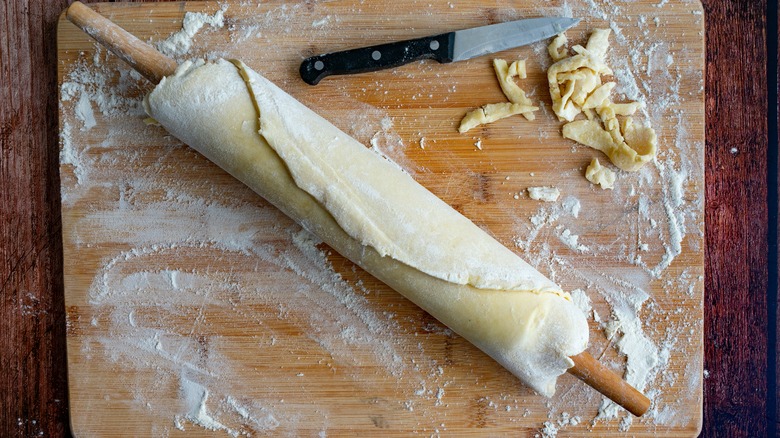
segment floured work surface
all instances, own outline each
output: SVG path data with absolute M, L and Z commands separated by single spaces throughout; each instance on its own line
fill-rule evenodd
M 61 173 L 71 415 L 76 435 L 274 434 L 311 435 L 402 433 L 457 435 L 467 431 L 503 435 L 694 435 L 701 420 L 703 245 L 703 19 L 699 3 L 639 2 L 615 6 L 590 1 L 501 3 L 487 8 L 475 2 L 402 2 L 389 11 L 380 4 L 182 3 L 97 5 L 98 10 L 145 41 L 167 41 L 163 48 L 176 57 L 239 58 L 358 140 L 397 162 L 419 181 L 569 291 L 587 312 L 591 327 L 590 352 L 645 391 L 655 404 L 644 418 L 634 419 L 602 402 L 602 397 L 569 375 L 561 377 L 552 400 L 536 395 L 492 360 L 400 296 L 327 248 L 245 187 L 157 127 L 145 125 L 140 100 L 152 86 L 64 20 L 58 31 L 61 96 Z M 532 122 L 517 115 L 459 135 L 457 126 L 467 110 L 505 99 L 495 79 L 491 56 L 445 65 L 426 61 L 372 74 L 329 78 L 312 88 L 296 75 L 300 60 L 313 54 L 541 15 L 570 15 L 584 20 L 567 34 L 572 44 L 583 44 L 593 27 L 613 29 L 607 60 L 615 72 L 616 101 L 640 100 L 659 137 L 659 157 L 634 174 L 619 171 L 614 191 L 604 191 L 585 180 L 585 169 L 593 157 L 608 161 L 601 153 L 563 138 L 551 107 L 545 72 L 551 62 L 544 42 L 495 55 L 508 60 L 527 59 L 528 78 L 519 82 L 540 109 Z M 562 194 L 555 203 L 530 200 L 527 187 L 556 186 Z

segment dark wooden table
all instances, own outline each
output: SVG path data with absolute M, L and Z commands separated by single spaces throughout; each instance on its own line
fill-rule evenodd
M 775 0 L 723 0 L 704 0 L 707 47 L 706 100 L 706 221 L 705 368 L 709 373 L 704 386 L 705 399 L 703 436 L 775 436 L 777 432 L 777 242 L 778 164 L 777 141 L 777 9 Z M 55 26 L 58 16 L 70 2 L 62 0 L 4 0 L 0 7 L 0 109 L 0 282 L 0 437 L 69 435 L 62 263 L 58 141 Z M 740 152 L 736 155 L 729 152 L 735 146 Z

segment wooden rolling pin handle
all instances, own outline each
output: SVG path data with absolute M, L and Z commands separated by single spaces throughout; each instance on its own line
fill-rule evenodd
M 645 396 L 612 371 L 608 369 L 587 352 L 584 352 L 570 358 L 574 361 L 575 365 L 567 371 L 581 380 L 617 404 L 621 406 L 636 416 L 642 416 L 649 409 L 651 401 Z
M 153 47 L 145 43 L 98 13 L 77 1 L 68 8 L 65 16 L 73 23 L 110 50 L 155 84 L 159 83 L 161 79 L 174 73 L 177 67 L 176 62 L 162 54 Z M 649 408 L 651 401 L 610 370 L 605 367 L 589 354 L 585 352 L 571 358 L 576 365 L 568 371 L 636 416 L 642 416 Z
M 106 47 L 148 79 L 155 84 L 159 83 L 163 77 L 173 74 L 177 67 L 177 63 L 98 13 L 77 0 L 67 9 L 66 16 L 69 20 L 97 41 Z

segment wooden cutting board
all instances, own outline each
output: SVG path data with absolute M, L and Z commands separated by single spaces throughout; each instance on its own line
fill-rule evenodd
M 402 0 L 393 3 L 338 1 L 331 2 L 105 3 L 93 7 L 142 39 L 157 43 L 181 31 L 185 11 L 213 14 L 225 7 L 223 27 L 207 25 L 198 31 L 187 22 L 179 40 L 193 42 L 185 57 L 239 58 L 342 129 L 399 163 L 424 185 L 564 287 L 592 300 L 590 351 L 615 370 L 643 382 L 655 405 L 646 417 L 631 421 L 622 410 L 614 419 L 595 419 L 603 398 L 570 376 L 562 376 L 552 400 L 535 394 L 488 357 L 372 277 L 317 242 L 263 200 L 158 127 L 145 124 L 140 102 L 151 86 L 63 18 L 58 28 L 62 202 L 70 396 L 73 431 L 79 436 L 259 435 L 326 436 L 385 434 L 539 436 L 693 436 L 700 429 L 702 398 L 704 59 L 702 7 L 698 2 L 639 1 L 615 5 L 591 1 L 464 1 L 438 2 Z M 582 176 L 589 161 L 601 154 L 560 137 L 561 124 L 553 116 L 544 74 L 549 62 L 545 43 L 503 52 L 496 57 L 528 60 L 528 78 L 519 83 L 542 108 L 534 122 L 516 116 L 461 135 L 455 129 L 467 109 L 504 100 L 487 57 L 446 65 L 424 62 L 377 73 L 327 79 L 314 88 L 303 83 L 296 73 L 301 59 L 314 54 L 545 14 L 583 18 L 568 34 L 572 44 L 583 44 L 592 28 L 612 27 L 609 61 L 619 85 L 617 92 L 646 101 L 646 113 L 636 119 L 651 122 L 659 136 L 659 159 L 635 174 L 619 173 L 614 191 L 601 191 Z M 526 187 L 557 186 L 563 195 L 556 203 L 529 200 Z

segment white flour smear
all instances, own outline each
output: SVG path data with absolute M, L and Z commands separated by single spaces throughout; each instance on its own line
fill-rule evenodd
M 227 9 L 227 6 L 223 6 L 220 10 L 216 11 L 212 16 L 204 13 L 196 13 L 190 12 L 186 13 L 183 20 L 182 29 L 173 34 L 165 40 L 160 42 L 157 47 L 160 52 L 171 57 L 177 58 L 188 53 L 192 45 L 192 39 L 204 26 L 208 25 L 215 28 L 220 28 L 224 26 L 224 13 Z
M 62 198 L 68 225 L 66 238 L 77 250 L 100 260 L 84 298 L 90 320 L 70 323 L 85 326 L 81 354 L 110 361 L 132 404 L 162 422 L 161 437 L 178 430 L 212 431 L 227 435 L 294 434 L 300 429 L 328 431 L 339 406 L 292 404 L 289 394 L 312 393 L 312 404 L 323 381 L 336 380 L 350 396 L 371 401 L 375 390 L 363 382 L 379 381 L 402 402 L 386 406 L 387 417 L 372 417 L 373 426 L 381 428 L 395 415 L 408 415 L 426 435 L 447 434 L 447 407 L 458 402 L 460 387 L 449 380 L 443 351 L 424 351 L 419 335 L 440 339 L 447 349 L 456 337 L 440 324 L 395 312 L 399 297 L 379 296 L 359 271 L 333 265 L 319 241 L 247 189 L 238 189 L 230 178 L 157 127 L 145 125 L 141 99 L 151 85 L 97 46 L 93 56 L 79 58 L 60 86 L 63 115 L 61 134 Z M 616 95 L 646 103 L 637 120 L 648 120 L 659 134 L 659 157 L 636 174 L 619 173 L 614 191 L 599 191 L 599 204 L 581 195 L 588 185 L 579 169 L 560 169 L 557 180 L 533 182 L 560 188 L 560 200 L 547 204 L 508 196 L 497 207 L 512 223 L 514 249 L 540 271 L 567 289 L 594 326 L 589 351 L 651 397 L 653 405 L 646 417 L 635 419 L 585 386 L 561 380 L 559 393 L 546 405 L 547 422 L 536 424 L 540 436 L 565 435 L 566 429 L 606 422 L 612 430 L 629 431 L 633 421 L 660 427 L 688 423 L 684 415 L 697 400 L 701 363 L 680 358 L 681 347 L 697 340 L 702 321 L 651 292 L 660 284 L 664 298 L 692 299 L 704 280 L 699 272 L 677 269 L 675 262 L 685 249 L 699 250 L 702 244 L 701 148 L 680 106 L 683 85 L 704 84 L 700 71 L 685 71 L 676 64 L 685 53 L 674 52 L 658 35 L 663 29 L 652 16 L 627 22 L 633 4 L 565 0 L 558 10 L 564 15 L 590 19 L 613 30 L 608 62 L 615 69 Z M 260 9 L 261 5 L 242 1 L 209 13 L 187 13 L 182 28 L 156 46 L 178 59 L 230 55 L 224 45 L 208 51 L 194 43 L 199 32 L 226 33 L 231 44 L 263 47 L 253 68 L 279 54 L 271 43 L 276 35 L 297 33 L 292 18 L 306 13 L 304 37 L 316 39 L 338 30 L 342 17 L 300 4 L 265 9 L 250 19 L 230 12 Z M 448 148 L 432 131 L 417 133 L 411 141 L 398 134 L 406 120 L 392 118 L 388 109 L 363 103 L 361 93 L 387 93 L 383 83 L 369 81 L 364 89 L 333 88 L 339 99 L 354 99 L 351 110 L 333 110 L 335 124 L 414 176 L 426 172 L 404 154 L 410 148 L 431 151 Z M 473 401 L 477 409 L 522 425 L 531 412 L 514 386 L 497 397 L 486 395 Z M 528 68 L 546 68 L 550 63 L 544 44 L 536 44 Z M 498 8 L 499 20 L 521 18 L 513 8 Z M 292 72 L 270 70 L 269 75 L 282 86 Z M 305 94 L 296 97 L 316 108 L 329 105 Z M 628 26 L 637 26 L 643 38 L 626 38 Z M 683 384 L 689 391 L 670 397 L 668 390 Z M 461 387 L 488 387 L 477 377 Z M 539 119 L 553 119 L 543 100 Z M 661 1 L 656 9 L 663 23 L 663 10 L 674 5 Z M 465 91 L 466 85 L 447 86 L 447 94 Z M 430 68 L 427 64 L 405 70 L 399 76 Z M 585 35 L 571 35 L 570 44 L 583 43 Z M 599 238 L 600 232 L 619 236 L 611 242 Z M 280 356 L 296 366 L 275 366 Z M 182 171 L 203 177 L 183 181 Z M 540 87 L 532 98 L 541 99 L 547 91 Z M 236 335 L 220 335 L 228 325 Z M 430 98 L 422 86 L 419 99 Z

